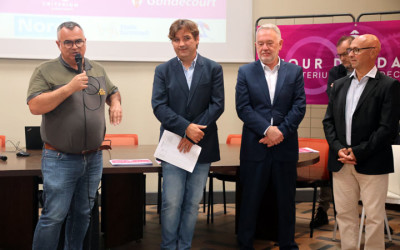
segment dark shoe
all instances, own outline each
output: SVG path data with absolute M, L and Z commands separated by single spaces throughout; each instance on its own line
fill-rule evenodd
M 329 224 L 329 222 L 327 214 L 322 208 L 318 208 L 317 213 L 314 219 L 314 223 L 310 222 L 310 228 L 317 228 L 324 225 Z
M 389 224 L 389 227 L 390 235 L 393 235 L 393 230 L 390 226 Z M 384 233 L 387 234 L 386 225 L 384 228 Z

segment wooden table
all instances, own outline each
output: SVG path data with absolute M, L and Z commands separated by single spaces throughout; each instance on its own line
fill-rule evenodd
M 155 160 L 153 155 L 155 151 L 156 145 L 142 145 L 138 146 L 114 146 L 110 153 L 104 150 L 103 155 L 102 204 L 102 220 L 106 246 L 108 248 L 125 244 L 131 241 L 140 239 L 143 235 L 143 214 L 145 187 L 144 173 L 158 172 L 162 169 Z M 1 223 L 0 232 L 0 248 L 13 249 L 30 249 L 32 245 L 33 235 L 38 218 L 38 207 L 37 192 L 38 186 L 37 177 L 41 175 L 41 150 L 32 150 L 30 157 L 16 157 L 15 152 L 0 152 L 9 158 L 6 162 L 0 161 L 0 219 Z M 213 163 L 210 170 L 236 170 L 239 165 L 239 156 L 240 146 L 220 144 L 221 161 Z M 113 166 L 109 163 L 109 159 L 133 159 L 146 158 L 152 160 L 153 165 L 139 166 Z M 319 159 L 318 153 L 300 154 L 299 167 L 316 163 Z

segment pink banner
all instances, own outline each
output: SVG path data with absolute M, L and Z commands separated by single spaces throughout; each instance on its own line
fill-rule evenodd
M 5 13 L 35 14 L 40 15 L 61 15 L 84 16 L 124 17 L 142 17 L 147 18 L 151 17 L 178 18 L 188 18 L 192 19 L 201 18 L 226 19 L 226 0 L 116 0 L 112 1 L 108 0 L 30 0 L 8 1 L 3 0 L 0 4 L 0 12 Z
M 364 34 L 373 34 L 377 36 L 381 42 L 382 48 L 376 63 L 379 70 L 391 77 L 400 80 L 400 21 L 380 21 L 376 22 L 346 23 L 322 24 L 296 25 L 283 25 L 279 26 L 282 34 L 283 46 L 279 56 L 284 60 L 294 63 L 303 67 L 304 74 L 305 88 L 308 104 L 327 104 L 328 98 L 325 92 L 327 87 L 328 71 L 335 65 L 340 64 L 340 60 L 336 56 L 336 43 L 341 36 L 346 35 L 351 35 L 356 36 Z

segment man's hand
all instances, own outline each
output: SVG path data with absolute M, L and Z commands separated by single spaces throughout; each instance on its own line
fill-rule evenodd
M 268 138 L 268 136 L 263 137 L 260 141 L 259 139 L 259 143 L 265 144 L 269 147 L 273 146 L 274 145 L 271 140 L 272 139 Z
M 202 140 L 204 136 L 204 132 L 200 129 L 205 129 L 207 126 L 195 124 L 191 123 L 186 129 L 185 134 L 186 132 L 186 136 L 190 138 L 193 142 L 197 143 L 201 140 Z
M 86 71 L 84 71 L 84 72 L 75 76 L 66 86 L 70 89 L 72 93 L 80 91 L 87 88 L 88 86 L 88 76 L 86 75 Z
M 121 100 L 121 96 L 119 92 L 116 92 L 110 96 L 106 99 L 106 103 L 110 106 L 109 111 L 109 115 L 110 123 L 113 125 L 117 125 L 121 123 L 122 119 L 122 113 Z
M 284 139 L 284 137 L 282 133 L 278 128 L 277 126 L 270 126 L 268 130 L 267 131 L 266 136 L 259 141 L 259 143 L 261 143 L 265 144 L 269 147 L 271 147 L 277 145 L 283 141 Z
M 181 152 L 186 153 L 190 151 L 192 146 L 194 145 L 187 139 L 186 138 L 182 138 L 180 142 L 177 147 L 180 153 Z
M 348 164 L 355 165 L 357 164 L 355 155 L 354 154 L 352 150 L 352 148 L 343 148 L 338 151 L 338 157 L 339 157 L 338 161 L 342 162 L 344 164 Z
M 113 125 L 117 125 L 121 123 L 122 117 L 122 108 L 120 103 L 118 102 L 113 102 L 109 109 L 109 113 L 110 123 Z

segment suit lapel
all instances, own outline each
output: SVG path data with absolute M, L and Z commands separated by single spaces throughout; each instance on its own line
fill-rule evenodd
M 343 86 L 343 90 L 336 94 L 339 96 L 338 103 L 333 105 L 338 105 L 339 108 L 340 106 L 340 114 L 337 115 L 342 118 L 341 121 L 341 131 L 345 131 L 346 121 L 346 114 L 345 116 L 346 104 L 347 95 L 352 79 L 351 77 L 347 77 L 349 78 L 344 82 Z
M 188 105 L 194 95 L 199 83 L 204 70 L 203 65 L 204 65 L 203 58 L 198 54 L 197 60 L 196 62 L 192 80 L 191 85 L 189 92 Z
M 279 94 L 283 86 L 285 78 L 286 78 L 287 70 L 286 63 L 285 63 L 282 61 L 281 61 L 279 70 L 278 71 L 278 75 L 275 89 L 274 100 L 277 101 L 278 99 Z
M 366 85 L 362 93 L 358 102 L 355 110 L 354 113 L 358 112 L 357 111 L 363 103 L 367 98 L 373 89 L 375 89 L 376 86 L 378 82 L 379 78 L 379 73 L 378 71 L 375 77 L 376 78 L 370 78 L 366 84 Z
M 266 98 L 268 103 L 271 105 L 271 101 L 269 91 L 268 85 L 265 77 L 265 73 L 260 61 L 258 59 L 258 61 L 254 63 L 254 74 L 256 77 L 257 78 L 256 81 L 260 88 L 262 93 L 264 94 Z
M 178 60 L 178 58 L 175 59 L 177 60 L 173 60 L 173 70 L 175 73 L 177 84 L 182 90 L 186 97 L 189 95 L 189 88 L 187 84 L 186 78 L 181 64 Z

